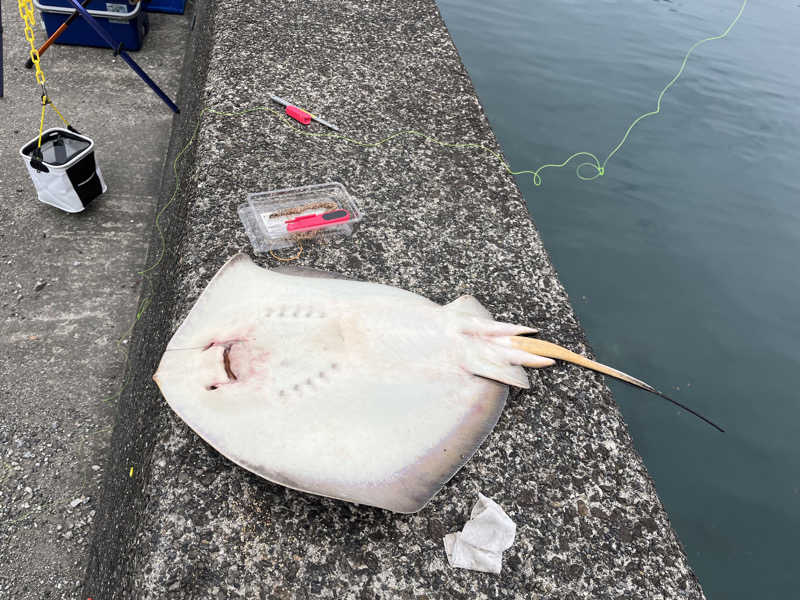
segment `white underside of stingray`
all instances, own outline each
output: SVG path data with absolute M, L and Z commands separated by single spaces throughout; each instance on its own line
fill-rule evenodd
M 262 269 L 241 253 L 221 267 L 170 341 L 154 377 L 169 405 L 192 429 L 227 458 L 266 479 L 294 489 L 405 513 L 420 510 L 471 456 L 497 423 L 507 395 L 507 384 L 528 388 L 527 373 L 518 365 L 545 366 L 554 362 L 520 349 L 529 341 L 514 336 L 534 331 L 529 328 L 495 322 L 477 300 L 466 295 L 444 307 L 408 291 L 384 285 L 349 280 L 319 271 L 295 270 L 290 274 Z

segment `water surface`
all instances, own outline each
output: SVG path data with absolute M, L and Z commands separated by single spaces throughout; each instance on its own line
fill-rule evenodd
M 542 171 L 543 185 L 535 188 L 529 176 L 517 178 L 528 206 L 598 358 L 646 380 L 726 426 L 724 435 L 669 405 L 619 384 L 613 387 L 635 441 L 705 591 L 711 599 L 797 598 L 797 545 L 800 540 L 799 357 L 800 326 L 798 260 L 800 256 L 800 1 L 752 0 L 728 38 L 703 45 L 691 56 L 684 75 L 665 97 L 660 115 L 641 121 L 624 147 L 609 162 L 605 176 L 590 183 L 576 179 L 573 167 Z M 439 0 L 439 5 L 495 131 L 514 170 L 560 161 L 576 151 L 590 151 L 604 159 L 636 116 L 654 109 L 657 95 L 676 72 L 686 51 L 695 41 L 723 32 L 740 8 L 738 0 L 671 1 L 637 0 L 560 0 L 556 2 Z

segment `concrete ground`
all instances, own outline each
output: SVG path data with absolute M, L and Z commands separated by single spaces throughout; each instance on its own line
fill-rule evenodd
M 1 0 L 4 19 L 5 96 L 0 102 L 0 410 L 0 599 L 75 598 L 86 568 L 89 536 L 98 499 L 115 411 L 114 397 L 122 385 L 126 344 L 117 344 L 136 316 L 140 282 L 137 272 L 144 262 L 173 114 L 121 59 L 104 49 L 55 45 L 41 58 L 49 92 L 58 108 L 76 128 L 95 140 L 97 158 L 109 189 L 83 213 L 69 214 L 39 202 L 17 150 L 38 132 L 39 92 L 33 72 L 23 68 L 27 50 L 16 2 Z M 184 15 L 150 14 L 150 30 L 143 49 L 130 55 L 172 98 L 176 96 L 192 12 L 190 7 Z M 37 16 L 36 39 L 38 45 L 47 38 Z M 54 112 L 48 109 L 46 127 L 60 124 Z

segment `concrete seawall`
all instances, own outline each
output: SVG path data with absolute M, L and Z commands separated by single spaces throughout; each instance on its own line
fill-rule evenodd
M 255 111 L 239 116 L 201 115 L 204 106 L 231 113 L 269 104 L 270 91 L 298 103 L 341 127 L 346 137 L 373 142 L 402 130 L 419 130 L 444 141 L 481 144 L 500 150 L 433 0 L 287 3 L 266 1 L 249 3 L 200 3 L 185 66 L 180 102 L 183 112 L 173 135 L 162 190 L 162 214 L 150 248 L 151 282 L 144 293 L 149 302 L 132 341 L 128 384 L 121 398 L 83 597 L 110 598 L 703 598 L 702 593 L 610 394 L 596 374 L 563 365 L 531 373 L 531 391 L 513 392 L 497 427 L 473 458 L 418 515 L 400 515 L 287 490 L 238 468 L 210 448 L 167 408 L 151 379 L 167 341 L 215 271 L 235 252 L 250 248 L 235 210 L 249 192 L 333 181 L 342 182 L 365 208 L 366 222 L 352 239 L 309 246 L 297 263 L 405 288 L 445 303 L 466 292 L 476 295 L 498 319 L 538 326 L 542 337 L 586 353 L 586 342 L 512 177 L 488 153 L 444 148 L 408 135 L 376 148 L 299 134 L 271 112 Z M 519 526 L 515 544 L 505 555 L 501 577 L 449 568 L 441 537 L 463 526 L 478 490 L 500 503 Z M 180 188 L 174 198 L 173 161 L 177 155 Z M 315 123 L 309 132 L 329 133 Z M 261 258 L 264 267 L 278 262 Z

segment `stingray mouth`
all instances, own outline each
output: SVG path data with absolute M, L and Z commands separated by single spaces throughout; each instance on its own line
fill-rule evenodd
M 211 342 L 202 350 L 205 352 L 215 347 L 222 347 L 223 349 L 221 357 L 222 366 L 226 375 L 228 380 L 224 382 L 216 382 L 207 386 L 206 389 L 212 391 L 217 389 L 222 385 L 228 384 L 237 381 L 238 377 L 232 368 L 230 355 L 232 346 L 236 342 L 222 343 Z
M 223 352 L 223 364 L 226 374 L 230 380 L 237 380 L 237 376 L 233 371 L 231 367 L 230 360 L 230 355 L 231 345 L 227 345 Z

